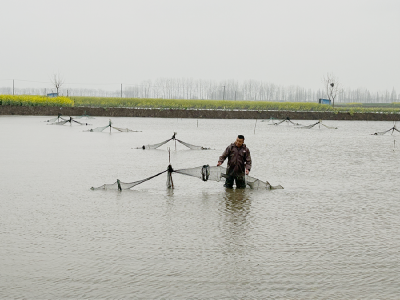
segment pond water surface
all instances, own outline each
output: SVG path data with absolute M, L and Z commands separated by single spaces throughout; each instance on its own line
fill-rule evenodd
M 91 133 L 82 130 L 108 125 L 108 117 L 85 120 L 94 126 L 51 126 L 44 122 L 52 117 L 0 116 L 0 298 L 5 299 L 209 299 L 400 299 L 400 170 L 400 135 L 372 136 L 374 132 L 392 128 L 393 122 L 341 121 L 322 121 L 326 125 L 339 127 L 335 131 L 324 128 L 298 129 L 286 124 L 271 126 L 266 122 L 251 120 L 166 119 L 142 118 L 112 118 L 114 125 L 142 131 L 133 133 Z M 173 175 L 175 190 L 167 189 L 165 174 L 123 192 L 89 189 L 119 179 L 124 182 L 140 180 L 165 170 L 169 162 L 167 147 L 171 147 L 170 162 L 175 169 L 216 164 L 219 156 L 238 134 L 244 134 L 253 159 L 252 176 L 283 186 L 284 190 L 226 190 L 221 182 L 204 182 L 198 179 L 177 174 Z M 143 145 L 158 143 L 171 137 L 175 131 L 183 142 L 213 148 L 207 151 L 189 150 L 182 145 L 171 142 L 156 150 L 134 149 Z M 297 121 L 308 126 L 317 120 Z

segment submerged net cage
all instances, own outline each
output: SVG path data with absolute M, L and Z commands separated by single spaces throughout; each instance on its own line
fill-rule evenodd
M 75 118 L 71 117 L 68 118 L 68 119 L 61 117 L 61 114 L 58 114 L 58 116 L 52 119 L 45 121 L 51 123 L 47 125 L 63 125 L 69 123 L 70 123 L 70 125 L 77 123 L 76 124 L 88 126 L 86 125 L 92 125 L 84 122 L 82 122 L 76 121 Z
M 322 125 L 323 126 L 328 129 L 337 129 L 337 127 L 329 126 L 326 125 L 322 123 L 322 120 L 319 120 L 319 121 L 313 124 L 304 126 L 303 125 L 301 126 L 297 126 L 294 128 L 305 129 L 310 129 L 316 126 L 317 124 L 320 129 Z
M 117 130 L 119 132 L 142 132 L 140 131 L 135 131 L 128 128 L 121 128 L 113 126 L 111 120 L 109 120 L 109 124 L 107 126 L 99 127 L 92 129 L 87 130 L 84 132 L 101 132 L 108 128 L 110 129 L 110 134 L 112 131 L 112 129 Z
M 117 181 L 115 183 L 111 184 L 105 184 L 101 186 L 96 188 L 92 187 L 91 189 L 94 190 L 117 190 L 130 189 L 135 186 L 147 181 L 160 175 L 168 171 L 169 170 L 166 170 L 157 174 L 144 179 L 133 182 L 127 183 L 121 182 L 118 178 Z
M 209 181 L 209 180 L 218 182 L 227 177 L 226 172 L 226 168 L 219 166 L 214 166 L 204 165 L 199 167 L 184 169 L 174 170 L 170 164 L 167 169 L 157 174 L 144 179 L 128 183 L 121 182 L 118 178 L 114 184 L 105 184 L 99 187 L 92 187 L 91 190 L 118 190 L 129 189 L 135 186 L 147 181 L 160 175 L 167 172 L 167 180 L 166 184 L 168 188 L 174 188 L 172 176 L 173 173 L 195 177 L 204 181 Z M 256 178 L 246 175 L 245 178 L 246 184 L 252 189 L 264 189 L 268 190 L 279 189 L 283 189 L 282 185 L 271 186 L 268 181 L 262 181 Z
M 165 144 L 171 140 L 173 139 L 169 139 L 167 140 L 166 140 L 162 142 L 156 144 L 148 145 L 144 145 L 141 147 L 136 149 L 156 149 Z
M 44 121 L 50 123 L 61 122 L 62 118 L 61 120 L 61 115 L 63 114 L 59 113 L 58 112 L 58 116 L 51 119 Z
M 203 146 L 198 146 L 184 142 L 176 138 L 176 133 L 175 131 L 173 135 L 171 138 L 156 144 L 144 145 L 142 147 L 138 147 L 135 149 L 141 149 L 145 150 L 145 149 L 149 150 L 152 149 L 156 149 L 167 143 L 172 140 L 176 141 L 187 147 L 192 150 L 209 150 L 212 148 L 201 147 Z
M 268 120 L 268 125 L 275 125 L 275 126 L 279 125 L 283 123 L 289 124 L 290 125 L 301 126 L 301 124 L 293 122 L 289 117 L 285 118 L 286 119 L 278 120 L 276 119 L 271 117 L 269 121 Z M 265 122 L 265 120 L 262 121 Z
M 393 135 L 393 133 L 398 132 L 400 132 L 400 131 L 396 126 L 395 124 L 393 127 L 388 130 L 380 132 L 376 132 L 371 135 L 386 135 L 384 134 L 389 133 Z

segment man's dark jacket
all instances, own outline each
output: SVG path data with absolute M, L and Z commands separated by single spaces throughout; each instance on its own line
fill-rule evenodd
M 220 156 L 218 161 L 223 163 L 227 157 L 228 159 L 227 175 L 234 176 L 243 176 L 245 173 L 245 169 L 251 171 L 252 162 L 251 158 L 250 151 L 244 143 L 239 149 L 234 142 L 232 144 L 228 146 L 221 156 Z

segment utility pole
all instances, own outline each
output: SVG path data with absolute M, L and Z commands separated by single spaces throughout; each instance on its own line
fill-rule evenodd
M 13 80 L 13 96 L 14 94 L 14 78 Z
M 234 98 L 236 102 L 236 90 L 235 92 L 235 98 Z
M 121 84 L 121 99 L 122 97 L 122 82 Z
M 223 100 L 225 100 L 225 85 L 222 87 L 224 88 L 223 95 Z

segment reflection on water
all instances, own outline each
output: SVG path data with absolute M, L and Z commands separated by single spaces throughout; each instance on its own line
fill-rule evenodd
M 243 236 L 246 229 L 248 214 L 249 216 L 251 205 L 251 200 L 249 196 L 249 190 L 243 189 L 227 189 L 224 198 L 224 203 L 225 207 L 224 212 L 224 225 L 226 226 L 224 232 L 229 233 L 233 233 L 238 236 Z M 230 238 L 229 240 L 234 240 L 234 238 Z
M 221 214 L 221 235 L 223 239 L 224 249 L 228 255 L 238 256 L 239 255 L 246 255 L 246 248 L 250 246 L 247 237 L 251 235 L 251 230 L 248 218 L 250 213 L 251 203 L 251 199 L 249 196 L 249 190 L 243 189 L 226 189 L 223 204 L 224 208 Z
M 397 299 L 400 294 L 400 209 L 398 180 L 400 155 L 398 136 L 370 136 L 374 132 L 393 126 L 391 122 L 323 122 L 339 129 L 297 130 L 290 126 L 268 126 L 266 122 L 258 124 L 255 133 L 253 120 L 202 120 L 197 127 L 196 119 L 154 119 L 118 118 L 119 126 L 143 131 L 136 133 L 88 133 L 78 126 L 45 126 L 42 121 L 49 117 L 0 117 L 0 138 L 2 149 L 0 161 L 0 299 L 84 299 L 156 298 L 183 299 Z M 192 151 L 179 146 L 171 152 L 171 164 L 177 169 L 216 164 L 218 157 L 239 133 L 244 134 L 253 159 L 252 175 L 274 185 L 283 184 L 284 190 L 267 191 L 244 189 L 225 189 L 222 182 L 204 182 L 196 178 L 175 174 L 174 189 L 167 189 L 164 174 L 135 187 L 132 191 L 91 191 L 90 187 L 114 182 L 117 178 L 124 182 L 131 182 L 145 178 L 164 170 L 169 161 L 167 147 L 154 151 L 136 150 L 138 146 L 157 143 L 176 131 L 182 140 L 207 146 L 216 150 Z M 108 121 L 108 117 L 91 120 L 94 128 Z

